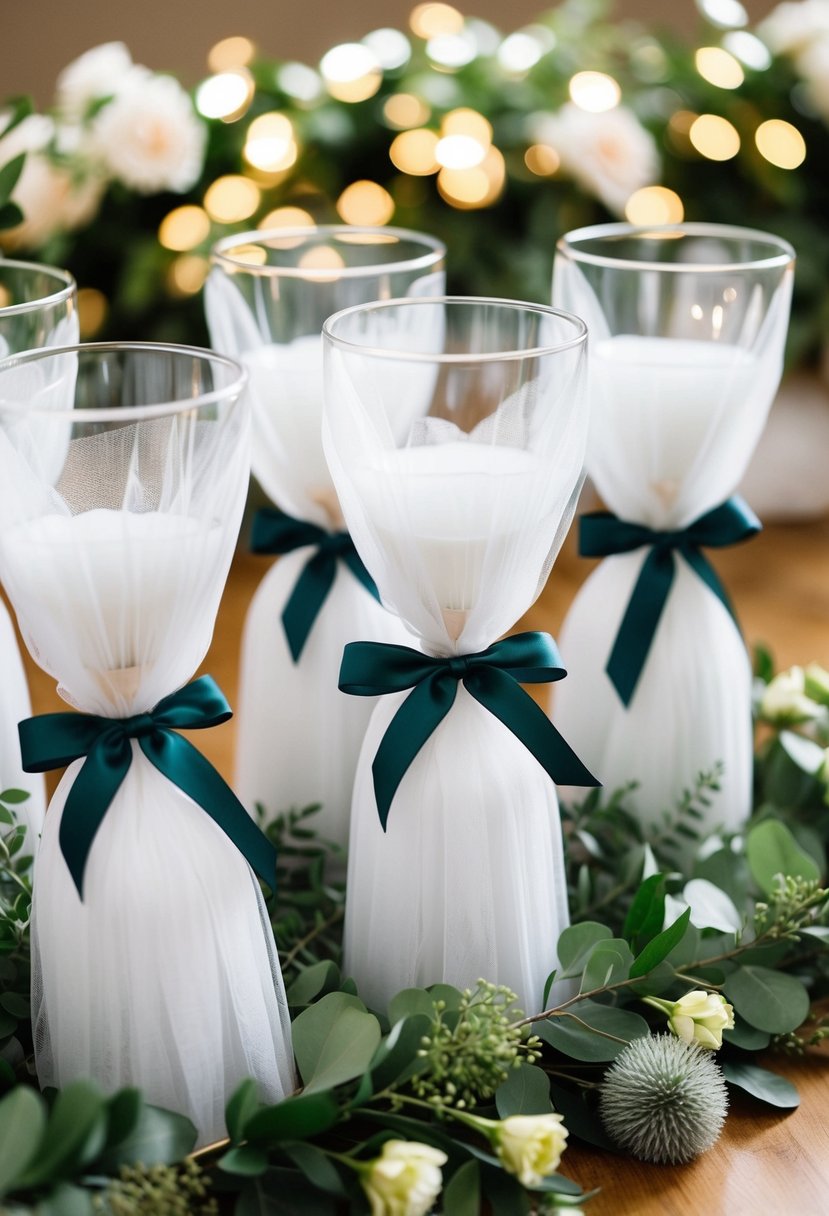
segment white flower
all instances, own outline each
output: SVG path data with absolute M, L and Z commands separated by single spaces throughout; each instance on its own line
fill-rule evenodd
M 121 42 L 109 42 L 90 49 L 65 67 L 58 77 L 56 85 L 56 107 L 68 119 L 76 120 L 85 117 L 92 103 L 115 94 L 122 88 L 129 77 L 133 64 L 128 48 Z
M 27 154 L 22 173 L 10 197 L 24 212 L 23 223 L 2 234 L 3 245 L 10 248 L 39 249 L 56 233 L 84 226 L 95 213 L 105 184 L 97 174 L 88 175 L 85 180 L 76 181 L 68 169 L 56 166 L 49 157 L 48 148 L 56 134 L 53 119 L 33 113 L 0 139 L 0 166 L 4 165 L 23 152 Z
M 797 56 L 796 65 L 807 86 L 810 99 L 817 110 L 829 121 L 829 31 L 821 37 L 816 39 Z
M 804 670 L 804 687 L 806 694 L 814 700 L 825 705 L 829 705 L 829 671 L 815 662 L 811 662 Z
M 821 715 L 821 706 L 805 692 L 806 683 L 804 669 L 798 666 L 794 666 L 788 670 L 780 673 L 772 679 L 765 689 L 760 701 L 759 714 L 762 719 L 776 725 L 794 725 L 814 720 Z
M 110 172 L 130 188 L 145 194 L 166 190 L 181 192 L 193 185 L 201 170 L 207 130 L 196 114 L 189 96 L 171 76 L 142 74 L 138 81 L 134 71 L 131 76 L 133 82 L 103 108 L 94 121 L 95 142 L 99 153 Z
M 553 147 L 561 159 L 561 167 L 587 191 L 595 195 L 613 212 L 621 214 L 631 194 L 638 189 L 655 181 L 659 178 L 660 166 L 656 143 L 629 108 L 620 106 L 604 113 L 590 113 L 568 102 L 557 113 L 540 115 L 533 124 L 533 136 L 536 141 Z
M 551 1113 L 540 1115 L 511 1115 L 496 1126 L 492 1141 L 499 1159 L 506 1170 L 517 1177 L 525 1187 L 535 1187 L 548 1175 L 556 1171 L 566 1144 L 568 1133 L 560 1114 Z
M 388 1140 L 383 1146 L 381 1155 L 361 1170 L 360 1181 L 371 1205 L 371 1216 L 425 1216 L 432 1208 L 441 1190 L 443 1182 L 441 1168 L 448 1159 L 445 1153 L 421 1143 L 396 1140 Z
M 646 1003 L 668 1014 L 668 1025 L 673 1034 L 687 1043 L 695 1043 L 703 1049 L 718 1050 L 722 1045 L 722 1031 L 734 1028 L 733 1008 L 722 995 L 701 990 L 691 990 L 675 1002 L 653 997 L 643 998 Z
M 809 47 L 816 39 L 829 35 L 829 0 L 788 0 L 776 7 L 757 27 L 757 33 L 771 50 L 778 54 L 798 55 Z

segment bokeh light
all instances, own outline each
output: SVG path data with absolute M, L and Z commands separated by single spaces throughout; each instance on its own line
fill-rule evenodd
M 745 78 L 743 68 L 735 57 L 728 51 L 720 47 L 707 46 L 698 49 L 695 54 L 695 65 L 699 73 L 705 80 L 719 88 L 728 89 L 735 89 L 741 86 Z
M 368 99 L 376 93 L 382 81 L 381 65 L 375 53 L 367 46 L 360 43 L 344 43 L 333 48 L 325 54 L 320 62 L 320 70 L 328 92 L 338 100 L 353 103 Z
M 631 223 L 639 225 L 657 225 L 681 223 L 684 218 L 684 206 L 680 197 L 674 190 L 660 186 L 648 186 L 635 191 L 629 198 L 625 208 L 625 217 Z
M 722 29 L 738 28 L 748 24 L 749 16 L 744 6 L 737 0 L 697 0 L 697 6 L 702 14 L 713 24 Z
M 179 252 L 191 250 L 208 238 L 210 230 L 210 219 L 203 208 L 195 205 L 183 205 L 166 214 L 159 227 L 158 238 L 161 245 L 167 249 Z
M 443 3 L 423 3 L 417 5 L 411 12 L 409 21 L 410 27 L 417 36 L 425 40 L 445 34 L 459 33 L 464 28 L 464 17 L 457 9 L 450 5 Z
M 273 111 L 261 115 L 254 120 L 249 127 L 243 152 L 247 162 L 255 168 L 266 173 L 274 173 L 283 172 L 293 166 L 298 156 L 298 150 L 291 121 L 283 113 Z
M 435 158 L 440 165 L 446 168 L 462 170 L 471 168 L 481 163 L 484 159 L 487 149 L 480 141 L 471 136 L 462 134 L 453 134 L 441 138 L 435 148 Z
M 350 184 L 340 195 L 336 204 L 338 214 L 345 223 L 360 226 L 381 226 L 387 224 L 394 213 L 395 205 L 391 195 L 381 184 L 368 180 L 361 180 Z
M 254 81 L 245 68 L 215 74 L 204 81 L 197 88 L 195 96 L 196 107 L 203 116 L 209 119 L 221 119 L 229 122 L 239 118 L 247 109 L 254 95 Z
M 288 62 L 280 67 L 277 73 L 277 85 L 287 95 L 297 101 L 307 105 L 312 103 L 318 99 L 322 93 L 323 87 L 320 75 L 313 69 L 304 64 L 297 62 Z
M 599 113 L 611 110 L 618 104 L 621 98 L 621 89 L 614 78 L 604 73 L 593 71 L 584 71 L 574 74 L 569 85 L 569 91 L 572 102 L 583 110 L 593 113 Z
M 392 142 L 389 153 L 392 163 L 403 172 L 417 176 L 424 176 L 437 172 L 440 167 L 436 158 L 436 150 L 439 140 L 436 133 L 424 127 L 402 132 Z
M 755 134 L 755 143 L 762 156 L 773 165 L 788 170 L 796 169 L 806 158 L 806 145 L 803 136 L 792 124 L 780 119 L 770 119 L 760 124 Z
M 524 155 L 524 161 L 528 169 L 535 175 L 544 177 L 553 175 L 558 171 L 561 161 L 559 154 L 552 146 L 544 144 L 535 144 L 528 147 Z
M 207 62 L 210 71 L 214 73 L 220 73 L 249 65 L 255 54 L 255 45 L 249 38 L 240 36 L 232 36 L 221 40 L 214 45 L 208 53 Z
M 544 48 L 540 40 L 529 32 L 519 31 L 508 36 L 501 44 L 497 53 L 497 59 L 500 65 L 508 72 L 519 74 L 527 71 L 539 61 L 544 52 Z
M 476 209 L 488 206 L 497 200 L 503 189 L 506 177 L 505 161 L 502 154 L 496 147 L 490 147 L 482 163 L 472 168 L 460 170 L 442 168 L 438 174 L 437 185 L 441 195 L 451 206 L 464 210 Z
M 372 51 L 381 67 L 387 71 L 395 71 L 405 66 L 411 57 L 411 44 L 405 34 L 398 30 L 391 28 L 380 28 L 368 34 L 362 39 L 362 43 Z
M 77 296 L 77 303 L 80 338 L 85 341 L 95 337 L 103 327 L 109 308 L 108 300 L 102 292 L 94 288 L 87 287 L 79 289 Z
M 188 296 L 197 294 L 203 287 L 209 268 L 209 260 L 205 257 L 193 254 L 180 254 L 171 265 L 168 274 L 168 286 L 173 295 Z
M 396 93 L 387 98 L 383 107 L 383 113 L 386 123 L 393 128 L 403 130 L 422 125 L 428 121 L 431 112 L 429 107 L 418 97 L 410 93 Z
M 709 113 L 700 115 L 695 119 L 687 133 L 691 143 L 698 153 L 708 159 L 719 161 L 728 160 L 736 156 L 740 148 L 740 136 L 733 124 L 723 117 Z
M 426 47 L 426 53 L 428 57 L 437 67 L 449 70 L 455 70 L 465 66 L 473 60 L 478 52 L 474 39 L 463 33 L 457 34 L 441 34 L 428 40 Z
M 312 215 L 306 210 L 300 207 L 287 205 L 275 209 L 266 214 L 259 222 L 257 227 L 262 230 L 274 228 L 312 228 L 316 226 Z
M 723 39 L 723 45 L 726 49 L 746 66 L 759 71 L 765 70 L 771 65 L 772 57 L 766 45 L 756 36 L 746 31 L 740 30 L 727 33 Z
M 213 182 L 206 192 L 204 198 L 204 207 L 211 218 L 220 223 L 236 223 L 248 218 L 257 210 L 261 197 L 259 188 L 250 179 L 240 175 L 226 175 Z

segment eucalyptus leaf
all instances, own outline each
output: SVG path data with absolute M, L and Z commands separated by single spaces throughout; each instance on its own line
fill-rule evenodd
M 728 1060 L 722 1064 L 723 1073 L 727 1082 L 743 1090 L 764 1103 L 783 1109 L 795 1108 L 801 1103 L 796 1087 L 782 1076 L 752 1064 L 740 1061 Z
M 346 1191 L 339 1173 L 331 1159 L 316 1146 L 306 1143 L 290 1143 L 283 1146 L 283 1150 L 315 1187 L 335 1196 L 345 1197 Z
M 9 1191 L 17 1178 L 24 1174 L 38 1151 L 46 1124 L 46 1115 L 43 1101 L 33 1089 L 19 1085 L 0 1101 L 0 1197 Z
M 767 819 L 753 827 L 747 835 L 746 852 L 752 876 L 764 894 L 770 895 L 774 892 L 777 875 L 799 877 L 809 880 L 819 879 L 820 875 L 816 863 L 801 848 L 785 824 L 776 819 Z
M 171 1164 L 179 1161 L 194 1148 L 197 1136 L 195 1127 L 186 1116 L 147 1104 L 142 1107 L 137 1123 L 130 1133 L 116 1145 L 106 1149 L 96 1162 L 96 1169 L 102 1172 L 115 1173 L 121 1165 L 128 1165 L 140 1162 L 147 1166 L 159 1164 Z
M 332 960 L 324 960 L 310 966 L 303 968 L 285 993 L 290 1006 L 298 1006 L 308 1004 L 321 994 L 336 990 L 340 981 L 340 970 Z
M 305 1085 L 305 1093 L 310 1094 L 330 1089 L 362 1075 L 368 1067 L 381 1038 L 380 1024 L 374 1015 L 341 1001 L 342 993 L 332 993 L 317 1003 L 308 1007 L 293 1023 L 292 1034 L 294 1050 L 299 1070 Z
M 635 960 L 630 969 L 631 978 L 646 975 L 655 968 L 672 952 L 682 939 L 687 929 L 690 918 L 690 907 L 679 918 L 649 942 Z
M 531 1209 L 531 1202 L 527 1192 L 515 1178 L 496 1167 L 484 1165 L 481 1170 L 482 1191 L 489 1202 L 491 1216 L 529 1216 Z
M 649 1034 L 648 1024 L 641 1016 L 627 1009 L 622 1009 L 588 1000 L 582 1000 L 570 1007 L 566 1016 L 545 1019 L 534 1024 L 535 1032 L 559 1051 L 575 1059 L 587 1062 L 601 1062 L 613 1060 L 631 1040 Z
M 247 1122 L 254 1116 L 261 1106 L 256 1080 L 247 1077 L 236 1089 L 227 1103 L 225 1114 L 226 1127 L 231 1141 L 237 1142 L 243 1139 Z
M 320 1093 L 288 1097 L 276 1105 L 265 1107 L 249 1119 L 245 1126 L 245 1136 L 250 1141 L 267 1145 L 290 1139 L 307 1138 L 324 1132 L 336 1123 L 340 1115 L 340 1107 L 330 1093 Z
M 105 1146 L 108 1149 L 121 1143 L 135 1128 L 139 1120 L 144 1104 L 141 1092 L 134 1088 L 127 1088 L 119 1091 L 109 1099 L 107 1106 L 107 1130 Z
M 12 805 L 17 805 L 25 802 L 29 800 L 30 796 L 29 792 L 13 788 L 9 788 L 0 792 L 0 802 Z
M 550 1086 L 551 1097 L 556 1111 L 562 1115 L 566 1126 L 571 1134 L 586 1143 L 610 1152 L 618 1153 L 619 1149 L 608 1136 L 596 1107 L 591 1106 L 589 1093 L 581 1089 L 574 1092 L 554 1082 Z
M 17 184 L 24 167 L 26 156 L 25 151 L 0 167 L 0 204 L 6 204 L 10 198 Z M 7 801 L 2 794 L 0 794 L 0 800 Z
M 735 1027 L 723 1031 L 723 1041 L 747 1051 L 760 1051 L 769 1046 L 771 1039 L 769 1032 L 759 1030 L 746 1022 L 742 1017 L 735 1019 Z
M 92 1192 L 79 1186 L 64 1183 L 55 1188 L 49 1195 L 39 1201 L 34 1210 L 34 1216 L 92 1216 L 95 1211 Z
M 750 1025 L 773 1034 L 785 1034 L 798 1028 L 808 1015 L 810 1004 L 808 992 L 800 981 L 791 975 L 755 965 L 746 965 L 739 967 L 726 978 L 724 988 L 725 994 L 736 1010 Z
M 568 927 L 560 934 L 557 950 L 561 971 L 560 979 L 563 975 L 573 976 L 581 974 L 587 959 L 598 942 L 612 938 L 613 934 L 607 926 L 594 922 L 586 921 Z
M 474 1159 L 463 1164 L 451 1177 L 445 1187 L 441 1198 L 443 1212 L 455 1216 L 480 1216 L 481 1206 L 481 1183 L 479 1163 Z
M 103 1147 L 106 1134 L 106 1103 L 99 1090 L 87 1082 L 79 1081 L 71 1084 L 58 1093 L 49 1116 L 42 1147 L 36 1159 L 16 1181 L 16 1186 L 21 1189 L 30 1189 L 67 1178 L 94 1159 Z
M 553 1108 L 550 1099 L 550 1082 L 546 1073 L 540 1068 L 534 1065 L 524 1063 L 520 1067 L 511 1069 L 507 1078 L 498 1088 L 495 1093 L 495 1102 L 500 1120 L 512 1115 L 533 1115 L 550 1113 Z
M 264 1150 L 255 1145 L 245 1144 L 232 1148 L 218 1159 L 217 1165 L 225 1173 L 237 1176 L 248 1177 L 254 1177 L 265 1173 L 268 1167 L 268 1157 Z
M 626 941 L 622 939 L 611 939 L 597 943 L 586 962 L 579 991 L 588 992 L 603 988 L 628 978 L 633 960 L 633 955 Z
M 426 1066 L 425 1061 L 418 1057 L 423 1037 L 428 1033 L 432 1020 L 423 1014 L 415 1014 L 396 1023 L 387 1037 L 377 1048 L 369 1066 L 372 1085 L 377 1091 L 415 1075 Z
M 410 988 L 399 991 L 391 1000 L 388 1007 L 389 1024 L 393 1025 L 405 1018 L 413 1015 L 420 1014 L 427 1016 L 431 1021 L 435 1014 L 433 997 L 424 989 L 418 988 Z

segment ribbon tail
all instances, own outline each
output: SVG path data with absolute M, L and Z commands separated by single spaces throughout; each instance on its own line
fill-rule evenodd
M 465 687 L 475 699 L 506 726 L 537 760 L 556 784 L 597 787 L 602 785 L 589 771 L 554 726 L 546 714 L 512 676 L 499 669 L 492 668 L 484 672 L 471 673 L 464 680 Z
M 355 549 L 348 553 L 342 554 L 342 559 L 355 577 L 376 600 L 380 603 L 380 597 L 377 585 Z
M 673 556 L 670 552 L 661 553 L 655 547 L 648 555 L 641 569 L 617 633 L 606 667 L 606 672 L 624 705 L 629 706 L 646 662 L 653 639 L 673 582 L 675 571 Z
M 399 707 L 386 730 L 376 753 L 372 766 L 374 788 L 380 822 L 385 832 L 391 805 L 398 787 L 415 757 L 451 708 L 457 691 L 457 682 L 452 678 L 443 678 L 437 673 L 415 686 Z
M 739 629 L 739 625 L 734 607 L 721 581 L 714 568 L 702 552 L 698 549 L 689 547 L 680 549 L 682 556 L 697 575 L 709 588 L 723 604 Z
M 162 729 L 138 740 L 141 749 L 155 768 L 186 794 L 211 818 L 237 848 L 257 875 L 275 892 L 276 886 L 276 850 L 211 763 L 187 740 L 172 731 Z
M 282 621 L 288 644 L 294 663 L 298 662 L 315 621 L 333 583 L 336 572 L 336 559 L 329 554 L 316 553 L 307 561 L 300 574 L 282 613 Z
M 66 798 L 59 830 L 59 841 L 61 850 L 79 895 L 82 901 L 85 870 L 92 844 L 116 794 L 128 772 L 132 761 L 132 748 L 128 740 L 119 740 L 113 753 L 104 743 L 94 745 L 77 774 Z

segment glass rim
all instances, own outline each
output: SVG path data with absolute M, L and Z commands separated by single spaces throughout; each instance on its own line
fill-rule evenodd
M 402 297 L 353 305 L 330 315 L 323 324 L 322 333 L 325 340 L 346 352 L 401 362 L 451 365 L 471 365 L 502 362 L 550 355 L 585 345 L 588 333 L 585 322 L 574 314 L 547 305 L 496 297 L 474 296 L 437 296 L 433 297 Z M 360 312 L 364 313 L 406 305 L 412 307 L 435 305 L 484 305 L 512 311 L 521 311 L 556 317 L 572 325 L 576 331 L 573 337 L 538 347 L 487 352 L 453 352 L 431 353 L 366 346 L 337 336 L 331 329 L 342 319 Z
M 410 229 L 382 226 L 355 226 L 343 224 L 322 225 L 259 229 L 223 237 L 212 246 L 210 256 L 211 264 L 266 277 L 298 278 L 313 281 L 330 282 L 334 279 L 368 277 L 381 271 L 385 273 L 422 269 L 435 265 L 446 257 L 446 245 L 435 236 Z M 408 240 L 425 246 L 425 251 L 417 256 L 387 263 L 373 263 L 363 266 L 345 266 L 341 268 L 255 265 L 232 257 L 226 251 L 236 246 L 263 245 L 270 239 L 304 240 L 309 238 L 339 236 L 344 234 L 357 235 L 389 236 Z
M 139 421 L 179 414 L 233 397 L 242 398 L 248 379 L 248 373 L 238 361 L 210 349 L 182 344 L 133 341 L 113 341 L 40 348 L 16 353 L 0 360 L 0 384 L 2 384 L 2 374 L 18 366 L 35 363 L 51 357 L 75 355 L 140 352 L 182 355 L 196 357 L 206 363 L 221 364 L 236 375 L 227 386 L 181 400 L 134 406 L 67 409 L 44 409 L 25 404 L 16 405 L 0 400 L 0 414 L 15 415 L 30 415 L 82 422 L 108 422 Z
M 572 230 L 560 237 L 556 243 L 556 251 L 573 261 L 613 269 L 666 271 L 672 273 L 709 273 L 774 269 L 794 265 L 796 253 L 792 245 L 782 237 L 756 229 L 734 225 L 692 221 L 685 223 L 665 225 L 641 225 L 619 222 L 584 227 Z M 574 246 L 575 241 L 627 236 L 644 238 L 652 235 L 658 237 L 704 236 L 752 240 L 764 243 L 777 252 L 752 260 L 711 263 L 688 263 L 651 261 L 591 252 Z
M 36 272 L 52 276 L 64 284 L 62 288 L 38 299 L 0 307 L 0 318 L 22 314 L 46 306 L 53 306 L 74 295 L 77 290 L 77 282 L 69 271 L 52 265 L 5 258 L 0 255 L 0 272 L 4 268 Z

